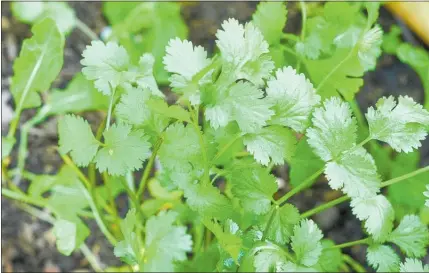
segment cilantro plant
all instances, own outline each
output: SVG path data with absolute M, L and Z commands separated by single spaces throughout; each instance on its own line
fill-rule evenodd
M 31 9 L 22 3 L 15 3 L 14 9 L 24 21 L 33 23 L 33 36 L 25 41 L 15 64 L 11 89 L 16 107 L 9 133 L 2 141 L 2 164 L 7 184 L 2 187 L 2 196 L 21 201 L 19 207 L 53 224 L 58 250 L 66 256 L 80 249 L 96 271 L 104 270 L 84 242 L 90 233 L 86 220 L 93 219 L 112 246 L 115 255 L 134 271 L 334 272 L 348 270 L 363 272 L 365 268 L 342 250 L 357 245 L 366 245 L 366 265 L 379 272 L 423 272 L 429 269 L 421 260 L 427 253 L 429 234 L 427 223 L 415 212 L 429 202 L 428 167 L 418 168 L 418 148 L 426 137 L 429 126 L 428 103 L 424 107 L 406 95 L 382 97 L 362 114 L 354 98 L 362 85 L 364 73 L 374 69 L 382 51 L 383 31 L 377 24 L 379 3 L 328 2 L 314 11 L 314 6 L 299 2 L 302 24 L 300 35 L 283 32 L 289 14 L 283 2 L 263 2 L 258 5 L 251 21 L 243 24 L 232 18 L 224 21 L 216 34 L 217 52 L 211 57 L 204 48 L 183 38 L 185 29 L 161 47 L 156 37 L 167 23 L 155 16 L 156 12 L 179 12 L 175 3 L 128 3 L 123 10 L 115 8 L 115 3 L 106 3 L 105 12 L 113 25 L 113 33 L 107 41 L 94 39 L 82 53 L 82 73 L 77 74 L 65 89 L 46 92 L 43 102 L 39 93 L 48 90 L 62 67 L 64 35 L 73 24 L 66 24 L 64 17 L 50 14 L 51 4 L 46 3 Z M 24 170 L 28 129 L 52 114 L 58 118 L 58 151 L 64 163 L 56 175 L 35 175 Z M 365 237 L 355 241 L 335 242 L 327 237 L 310 217 L 342 202 L 349 202 L 352 212 L 362 223 Z M 300 211 L 289 200 L 324 176 L 332 190 L 340 191 L 343 196 L 306 211 Z M 395 50 L 399 39 L 394 32 L 385 37 L 383 48 L 419 69 L 421 78 L 427 81 L 427 65 L 404 43 Z M 17 169 L 8 170 L 7 161 L 13 147 L 21 111 L 36 107 L 40 110 L 21 127 Z M 271 169 L 288 163 L 291 189 L 277 199 L 278 185 Z M 178 98 L 174 104 L 168 104 L 158 84 L 164 82 L 162 75 L 168 75 L 168 85 Z M 79 112 L 97 110 L 105 114 L 102 123 L 92 125 Z M 125 217 L 120 217 L 116 197 L 124 192 L 129 200 L 129 210 Z M 143 52 L 131 45 L 142 28 L 148 40 L 142 40 Z M 399 185 L 419 189 L 410 202 Z M 25 193 L 15 184 L 23 178 L 31 182 Z M 403 213 L 398 217 L 392 204 L 399 208 L 410 206 L 412 213 Z M 35 206 L 48 209 L 49 214 L 40 212 Z M 139 18 L 141 10 L 152 16 Z M 388 188 L 387 198 L 382 188 Z

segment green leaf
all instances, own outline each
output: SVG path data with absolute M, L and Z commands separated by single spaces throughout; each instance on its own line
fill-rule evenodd
M 143 124 L 147 120 L 148 120 L 151 114 L 150 110 L 147 106 L 147 102 L 150 97 L 150 93 L 146 90 L 130 86 L 126 86 L 126 93 L 122 95 L 120 101 L 117 105 L 115 109 L 116 116 L 122 120 L 132 125 L 137 126 Z
M 400 27 L 396 25 L 391 25 L 389 33 L 385 33 L 383 37 L 383 41 L 382 45 L 383 51 L 387 53 L 392 55 L 396 54 L 398 48 L 402 43 L 401 38 L 400 40 L 401 33 L 401 29 Z
M 232 167 L 230 175 L 228 176 L 228 180 L 231 184 L 233 195 L 239 199 L 243 207 L 246 211 L 261 215 L 267 213 L 270 209 L 273 198 L 273 194 L 277 191 L 277 185 L 275 177 L 268 173 L 267 170 L 255 164 L 238 163 Z
M 278 272 L 318 272 L 316 269 L 307 267 L 300 266 L 291 262 L 287 262 L 285 263 L 279 263 L 281 264 L 277 265 L 276 270 Z
M 14 16 L 19 20 L 26 23 L 32 24 L 38 21 L 42 20 L 47 17 L 53 19 L 62 33 L 67 34 L 75 27 L 76 23 L 76 16 L 74 11 L 67 3 L 63 2 L 37 2 L 33 3 L 17 2 L 11 2 L 11 9 Z
M 106 17 L 108 20 L 110 24 L 114 25 L 121 22 L 139 3 L 137 2 L 107 2 L 103 2 L 103 6 L 102 7 L 103 13 Z
M 163 100 L 148 100 L 147 105 L 147 106 L 151 111 L 163 116 L 181 121 L 191 122 L 190 114 L 189 112 L 178 105 L 174 105 L 168 106 L 168 104 Z
M 400 272 L 429 272 L 429 265 L 422 265 L 424 264 L 420 261 L 416 259 L 408 258 L 406 258 L 405 262 L 400 264 Z
M 59 149 L 62 154 L 70 152 L 73 160 L 78 166 L 87 166 L 92 160 L 97 152 L 99 145 L 98 141 L 95 138 L 87 121 L 80 117 L 73 115 L 67 115 L 62 119 L 58 122 L 59 142 Z
M 428 69 L 429 67 L 429 55 L 425 49 L 418 47 L 413 47 L 412 45 L 405 43 L 403 43 L 398 46 L 396 52 L 398 57 L 401 61 L 410 65 L 414 69 L 418 71 L 420 69 Z
M 292 248 L 296 255 L 298 262 L 303 265 L 308 267 L 312 266 L 316 264 L 322 252 L 322 245 L 320 241 L 323 237 L 322 233 L 315 223 L 312 220 L 304 219 L 299 224 L 294 226 L 294 234 L 291 238 L 291 244 Z
M 421 146 L 421 142 L 428 135 L 425 126 L 429 126 L 429 112 L 423 108 L 420 104 L 418 104 L 411 98 L 407 96 L 399 96 L 397 103 L 391 95 L 389 98 L 383 97 L 376 103 L 377 109 L 376 111 L 373 107 L 368 108 L 368 111 L 366 117 L 368 121 L 370 132 L 370 136 L 374 139 L 386 142 L 395 150 L 399 152 L 409 152 Z
M 299 185 L 324 166 L 324 162 L 315 154 L 311 148 L 308 143 L 307 137 L 302 137 L 298 142 L 294 155 L 291 159 L 290 166 L 290 183 L 295 187 Z
M 139 264 L 142 259 L 140 251 L 142 251 L 135 231 L 137 223 L 136 211 L 133 207 L 133 209 L 129 210 L 125 218 L 120 223 L 120 228 L 125 240 L 119 242 L 114 249 L 114 255 L 119 258 L 126 263 L 130 265 L 134 265 Z
M 286 204 L 273 212 L 276 214 L 273 217 L 270 228 L 268 230 L 265 228 L 262 230 L 266 230 L 267 234 L 266 233 L 266 238 L 275 242 L 279 244 L 283 245 L 289 242 L 290 238 L 292 235 L 294 226 L 299 223 L 300 219 L 300 215 L 298 209 L 294 206 L 290 204 Z M 271 214 L 268 214 L 267 217 L 271 217 Z M 266 222 L 269 220 L 266 218 Z
M 215 129 L 226 126 L 231 121 L 236 121 L 242 132 L 254 132 L 260 129 L 267 124 L 267 122 L 274 113 L 270 108 L 272 104 L 270 101 L 263 97 L 263 92 L 255 86 L 248 82 L 240 81 L 224 92 L 215 95 L 218 96 L 213 103 L 208 105 L 205 112 L 205 116 L 206 120 L 210 121 L 210 125 Z
M 181 177 L 177 174 L 183 174 L 187 179 L 191 176 L 192 170 L 199 170 L 202 165 L 201 160 L 202 157 L 199 143 L 199 139 L 198 135 L 189 124 L 186 128 L 182 123 L 175 123 L 166 128 L 164 139 L 158 153 L 162 168 L 165 168 L 174 172 L 175 173 L 174 178 L 177 182 L 176 185 L 181 186 Z M 187 185 L 190 181 L 185 181 L 183 184 Z
M 268 81 L 266 90 L 268 99 L 273 101 L 274 107 L 272 108 L 275 113 L 269 122 L 271 124 L 276 124 L 290 127 L 291 128 L 298 132 L 303 132 L 307 127 L 309 123 L 309 117 L 314 107 L 319 104 L 320 99 L 309 80 L 305 78 L 304 74 L 300 74 L 298 75 L 296 70 L 289 66 L 276 71 L 276 78 Z
M 413 46 L 409 44 L 403 43 L 397 47 L 397 56 L 400 60 L 400 61 L 409 65 L 416 71 L 423 85 L 425 95 L 424 108 L 429 111 L 429 55 L 427 51 L 422 48 Z
M 197 211 L 201 215 L 205 217 L 213 217 L 222 220 L 233 217 L 234 211 L 232 204 L 230 200 L 220 193 L 219 189 L 218 189 L 210 184 L 191 184 L 183 188 L 185 197 L 188 205 L 192 210 Z
M 401 208 L 404 212 L 404 214 L 417 213 L 425 205 L 425 197 L 421 194 L 425 189 L 426 185 L 429 180 L 429 174 L 426 172 L 401 181 L 401 183 L 397 183 L 389 186 L 387 190 L 387 197 L 396 210 L 397 207 Z M 417 170 L 419 168 L 420 154 L 417 150 L 409 153 L 399 153 L 392 161 L 392 166 L 390 174 L 390 178 L 395 178 Z M 398 217 L 398 211 L 396 211 L 396 217 Z M 403 197 L 407 195 L 407 199 Z
M 54 234 L 56 238 L 56 242 L 58 250 L 63 254 L 67 256 L 69 256 L 76 247 L 75 245 L 76 235 L 76 225 L 73 223 L 69 221 L 59 219 L 61 220 L 56 220 L 54 224 L 53 233 Z
M 367 250 L 367 260 L 370 265 L 379 272 L 398 272 L 399 266 L 400 258 L 391 247 L 384 245 L 371 245 Z
M 43 12 L 45 4 L 44 2 L 31 2 L 27 3 L 23 2 L 12 2 L 11 5 L 11 10 L 14 17 L 23 22 L 28 23 L 32 23 L 36 21 Z
M 257 28 L 250 22 L 244 26 L 235 19 L 230 18 L 222 23 L 222 29 L 218 30 L 216 34 L 217 39 L 216 43 L 221 53 L 222 59 L 228 68 L 229 66 L 231 71 L 228 70 L 229 75 L 227 77 L 234 80 L 245 79 L 257 86 L 260 86 L 264 84 L 264 79 L 268 78 L 271 72 L 274 68 L 274 63 L 269 55 L 269 46 L 259 29 Z
M 326 164 L 325 173 L 331 188 L 335 190 L 340 189 L 350 197 L 361 197 L 359 198 L 371 197 L 377 194 L 380 190 L 381 184 L 381 180 L 377 172 L 376 166 L 373 158 L 364 148 L 360 147 L 349 153 L 346 153 L 334 162 L 329 162 Z
M 190 235 L 186 234 L 186 227 L 182 226 L 172 226 L 178 214 L 172 211 L 162 212 L 157 216 L 153 216 L 147 220 L 145 229 L 146 233 L 146 241 L 145 258 L 144 271 L 147 272 L 157 271 L 172 272 L 174 269 L 174 261 L 183 261 L 187 259 L 186 252 L 190 252 L 192 249 L 192 240 Z
M 89 81 L 80 73 L 77 73 L 64 90 L 54 89 L 50 93 L 48 99 L 49 114 L 53 115 L 55 114 L 76 113 L 93 110 L 107 110 L 109 102 L 108 97 L 104 96 L 94 88 L 93 84 Z
M 247 150 L 253 155 L 256 161 L 266 166 L 270 163 L 270 161 L 276 165 L 284 164 L 284 159 L 290 160 L 295 153 L 296 145 L 296 138 L 293 132 L 287 128 L 276 126 L 269 126 L 263 128 L 255 133 L 245 135 L 242 142 L 247 146 Z
M 212 62 L 207 57 L 207 53 L 202 46 L 195 46 L 189 41 L 177 38 L 170 40 L 166 49 L 166 54 L 163 59 L 163 62 L 167 71 L 174 74 L 169 78 L 170 84 L 174 91 L 184 95 L 188 98 L 193 95 L 198 94 L 198 85 L 203 83 L 201 81 L 194 83 L 192 78 Z M 183 67 L 183 63 L 187 63 L 187 67 Z
M 43 198 L 42 194 L 51 189 L 53 185 L 57 182 L 58 176 L 48 175 L 37 175 L 31 182 L 28 189 L 28 195 L 35 198 Z
M 392 206 L 388 200 L 382 195 L 377 195 L 373 197 L 362 198 L 358 198 L 352 199 L 351 203 L 352 211 L 357 217 L 361 221 L 365 220 L 365 228 L 369 234 L 371 234 L 374 240 L 379 241 L 384 241 L 387 237 L 393 227 L 394 213 Z
M 304 62 L 311 80 L 317 87 L 318 93 L 322 98 L 322 100 L 333 96 L 343 96 L 348 101 L 352 100 L 363 84 L 363 79 L 361 78 L 364 73 L 364 69 L 361 65 L 358 58 L 346 58 L 351 51 L 348 49 L 339 49 L 330 57 L 325 59 L 315 60 L 307 60 Z M 340 69 L 335 69 L 339 63 L 343 63 Z M 319 89 L 319 85 L 323 82 L 323 88 Z
M 279 264 L 283 264 L 287 262 L 287 256 L 282 248 L 274 244 L 266 242 L 259 242 L 251 249 L 249 251 L 243 259 L 242 264 L 247 265 L 242 269 L 240 265 L 240 272 L 276 272 L 278 268 Z
M 82 72 L 88 80 L 95 80 L 94 84 L 97 89 L 105 95 L 110 95 L 114 89 L 125 81 L 126 74 L 124 73 L 128 70 L 130 62 L 129 57 L 124 47 L 120 46 L 113 42 L 109 42 L 106 44 L 100 41 L 92 41 L 90 45 L 86 47 L 82 54 L 83 58 L 80 63 L 83 65 Z
M 321 242 L 323 249 L 322 248 L 322 253 L 317 264 L 314 267 L 318 269 L 319 272 L 339 272 L 339 267 L 341 266 L 342 262 L 342 253 L 340 249 L 336 248 L 331 248 L 336 244 L 331 240 L 324 239 Z
M 56 220 L 54 224 L 53 233 L 56 238 L 56 244 L 59 251 L 61 253 L 64 255 L 69 256 L 74 250 L 79 248 L 84 241 L 89 235 L 90 231 L 82 221 L 77 217 L 75 221 L 71 221 L 60 219 Z
M 107 170 L 110 175 L 124 175 L 129 171 L 139 170 L 142 167 L 143 163 L 150 155 L 150 143 L 142 130 L 131 130 L 131 126 L 124 124 L 114 124 L 106 131 L 103 134 L 105 140 L 105 144 L 98 152 L 95 158 L 96 165 L 100 172 L 103 172 Z
M 233 260 L 237 262 L 239 258 L 240 251 L 242 246 L 241 232 L 237 224 L 230 219 L 226 220 L 224 230 L 218 223 L 206 218 L 203 218 L 203 223 L 216 237 L 220 246 L 231 256 Z
M 45 18 L 33 26 L 32 30 L 33 34 L 31 38 L 24 40 L 19 56 L 14 62 L 13 68 L 14 74 L 11 85 L 11 92 L 13 96 L 16 107 L 22 104 L 23 109 L 37 107 L 41 104 L 40 96 L 35 92 L 40 92 L 48 90 L 60 71 L 63 65 L 63 57 L 64 39 L 53 20 L 49 18 Z
M 356 119 L 352 116 L 352 112 L 348 104 L 335 97 L 324 102 L 323 106 L 315 109 L 314 111 L 312 120 L 313 126 L 307 130 L 308 143 L 314 149 L 315 153 L 321 157 L 325 161 L 335 159 L 343 152 L 348 150 L 355 146 L 355 144 L 357 137 L 357 128 Z
M 283 33 L 283 28 L 285 27 L 287 18 L 287 10 L 285 4 L 281 2 L 260 2 L 258 5 L 256 10 L 252 17 L 253 22 L 257 28 L 261 31 L 266 41 L 271 45 L 280 43 L 280 40 Z
M 406 215 L 402 220 L 396 229 L 388 236 L 387 240 L 398 245 L 405 253 L 409 257 L 414 257 L 419 258 L 424 256 L 427 252 L 427 247 L 429 244 L 429 230 L 427 226 L 423 224 L 418 216 L 412 215 Z
M 364 33 L 358 47 L 358 53 L 357 55 L 361 65 L 364 69 L 364 71 L 374 70 L 376 66 L 377 59 L 381 54 L 381 50 L 382 38 L 383 32 L 380 26 L 377 25 Z

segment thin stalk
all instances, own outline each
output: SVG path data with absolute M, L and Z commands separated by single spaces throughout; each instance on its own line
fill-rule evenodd
M 67 155 L 63 155 L 60 153 L 59 153 L 63 160 L 65 164 L 72 168 L 74 172 L 78 175 L 79 179 L 83 182 L 88 189 L 89 189 L 92 187 L 91 183 L 88 179 L 74 163 Z
M 112 87 L 110 84 L 112 92 L 109 104 L 107 116 L 107 119 L 105 127 L 105 131 L 108 131 L 110 127 L 111 118 L 113 105 L 114 103 L 114 97 L 116 89 L 112 88 Z
M 347 196 L 343 196 L 339 198 L 338 198 L 321 205 L 316 207 L 301 214 L 301 218 L 307 218 L 324 210 L 330 208 L 334 206 L 350 199 L 351 198 Z
M 94 255 L 86 244 L 82 244 L 80 248 L 80 250 L 87 260 L 88 262 L 94 270 L 96 272 L 104 272 L 100 265 L 100 263 L 97 257 Z
M 212 231 L 211 233 L 210 229 L 206 228 L 205 237 L 205 249 L 207 249 L 210 245 L 212 238 Z
M 1 188 L 1 194 L 6 197 L 10 199 L 16 200 L 21 202 L 26 203 L 40 207 L 46 207 L 47 203 L 41 200 L 35 199 L 24 194 L 15 192 L 11 190 L 5 188 Z
M 92 185 L 95 185 L 96 183 L 96 172 L 95 163 L 90 163 L 88 167 L 88 177 Z M 99 143 L 100 141 L 102 136 L 105 128 L 107 119 L 106 116 L 105 116 L 100 124 L 97 129 L 96 135 L 96 139 Z
M 275 206 L 272 210 L 270 217 L 265 228 L 264 233 L 263 231 L 262 241 L 266 241 L 265 240 L 268 234 L 268 232 L 274 219 L 274 217 L 278 210 L 279 206 Z
M 289 33 L 283 33 L 282 36 L 283 39 L 290 40 L 297 42 L 299 41 L 299 39 L 296 35 Z
M 27 152 L 28 135 L 30 130 L 36 125 L 43 121 L 48 115 L 49 111 L 51 107 L 49 105 L 45 105 L 45 106 L 41 108 L 35 116 L 29 120 L 21 127 L 20 136 L 20 141 L 18 151 L 18 156 L 17 171 L 15 174 L 14 181 L 17 185 L 22 176 L 22 174 L 25 168 L 25 161 L 27 157 Z
M 362 244 L 368 244 L 370 242 L 370 238 L 366 238 L 362 239 L 345 243 L 336 245 L 334 246 L 329 247 L 326 249 L 334 249 L 351 247 L 352 246 Z
M 138 190 L 136 195 L 137 195 L 138 200 L 141 200 L 150 174 L 153 167 L 154 162 L 156 158 L 157 153 L 162 144 L 163 140 L 163 137 L 160 137 L 155 145 L 150 158 L 145 169 L 140 182 Z
M 199 125 L 194 122 L 192 124 L 194 128 L 198 135 L 199 142 L 201 149 L 203 159 L 204 169 L 204 178 L 206 183 L 210 183 L 209 170 L 209 166 L 207 153 L 203 137 L 203 135 L 200 129 Z
M 113 235 L 109 231 L 101 217 L 96 205 L 90 193 L 83 185 L 79 184 L 79 186 L 88 202 L 91 209 L 94 215 L 95 219 L 96 222 L 102 232 L 106 237 L 109 242 L 114 246 L 116 246 L 117 242 L 117 241 Z
M 288 199 L 297 193 L 309 186 L 313 183 L 313 180 L 317 179 L 323 172 L 324 171 L 324 167 L 317 171 L 312 175 L 309 177 L 299 185 L 287 193 L 281 198 L 276 203 L 281 205 L 279 206 L 283 206 Z
M 343 196 L 338 198 L 305 212 L 300 216 L 303 218 L 307 218 L 311 216 L 324 210 L 334 206 L 350 199 L 351 198 L 347 196 Z M 429 171 L 429 166 L 425 167 L 401 176 L 391 179 L 381 183 L 381 188 L 400 182 L 420 174 Z
M 100 40 L 100 39 L 97 34 L 93 31 L 83 22 L 80 19 L 76 18 L 75 17 L 76 26 L 79 30 L 83 32 L 86 36 L 92 40 Z
M 131 200 L 132 203 L 134 208 L 136 209 L 138 216 L 142 219 L 144 219 L 143 213 L 141 212 L 141 208 L 140 203 L 135 193 L 131 191 L 127 184 L 122 180 L 121 181 L 125 189 L 126 189 L 127 194 Z
M 282 50 L 283 50 L 297 57 L 297 58 L 301 58 L 300 57 L 294 50 L 283 44 L 282 46 Z
M 107 172 L 103 172 L 102 175 L 105 187 L 106 187 L 110 203 L 110 212 L 116 220 L 117 219 L 119 218 L 117 205 L 116 204 L 115 199 L 113 195 L 113 192 L 110 186 L 109 179 Z
M 343 254 L 342 257 L 343 260 L 352 267 L 355 272 L 366 272 L 365 268 L 355 260 L 353 258 L 346 254 Z
M 302 16 L 302 25 L 300 39 L 302 41 L 304 41 L 306 32 L 307 13 L 307 11 L 306 6 L 304 1 L 300 0 L 300 4 Z M 301 65 L 302 60 L 301 59 L 298 59 L 297 67 L 296 68 L 297 72 L 299 72 Z
M 415 176 L 422 173 L 429 171 L 429 166 L 425 166 L 427 167 L 421 168 L 419 169 L 404 175 L 388 180 L 382 183 L 381 182 L 381 187 L 385 187 L 397 183 Z

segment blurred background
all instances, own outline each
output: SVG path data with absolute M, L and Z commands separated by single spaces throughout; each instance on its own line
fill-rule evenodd
M 258 2 L 189 2 L 187 3 L 158 3 L 156 9 L 151 11 L 149 15 L 142 10 L 143 15 L 135 14 L 142 20 L 152 20 L 153 30 L 132 29 L 134 25 L 125 23 L 121 25 L 124 31 L 116 29 L 116 33 L 123 33 L 122 43 L 134 43 L 135 56 L 140 56 L 142 51 L 150 51 L 156 56 L 162 54 L 166 43 L 170 38 L 178 35 L 206 48 L 210 55 L 215 49 L 215 34 L 223 20 L 233 17 L 244 23 L 250 20 Z M 88 263 L 78 251 L 69 257 L 59 254 L 55 246 L 55 238 L 52 233 L 50 225 L 33 218 L 19 209 L 9 200 L 2 198 L 2 270 L 9 272 L 21 272 L 28 271 L 51 272 L 82 270 L 89 270 Z M 362 110 L 374 104 L 379 97 L 392 95 L 408 95 L 423 104 L 424 88 L 417 72 L 410 66 L 400 61 L 396 56 L 383 53 L 378 62 L 376 70 L 366 74 L 364 78 L 365 85 L 356 97 Z M 7 134 L 8 127 L 13 111 L 12 99 L 9 90 L 13 62 L 19 53 L 22 42 L 25 38 L 31 37 L 31 27 L 13 16 L 10 2 L 2 2 L 1 26 L 2 30 L 1 73 L 2 135 Z M 51 118 L 29 132 L 29 155 L 26 162 L 26 168 L 33 173 L 55 173 L 62 162 L 54 149 L 57 144 L 56 118 Z M 122 2 L 119 9 L 117 3 L 85 2 L 69 2 L 68 5 L 74 10 L 76 17 L 88 27 L 90 32 L 107 38 L 112 32 L 111 24 L 115 24 L 136 7 L 139 2 Z M 328 237 L 338 242 L 363 238 L 361 223 L 351 214 L 348 203 L 334 207 L 316 216 L 315 220 Z M 91 41 L 81 29 L 74 28 L 66 38 L 64 67 L 52 87 L 64 88 L 74 75 L 81 70 L 81 53 Z M 402 15 L 381 7 L 379 22 L 385 32 L 389 31 L 393 25 L 398 25 L 402 32 L 402 39 L 414 46 L 428 49 L 424 42 L 424 34 L 415 31 Z M 318 184 L 312 189 L 294 197 L 292 201 L 302 210 L 337 197 L 325 184 Z M 113 254 L 94 223 L 88 222 L 93 231 L 87 242 L 93 252 L 108 266 L 118 266 L 120 262 Z M 288 17 L 285 32 L 299 33 L 301 21 L 298 3 L 290 2 L 286 4 L 288 9 Z M 365 251 L 360 245 L 347 250 L 353 257 L 365 264 Z M 429 165 L 429 144 L 427 140 L 420 151 L 422 165 Z M 278 177 L 284 181 L 288 181 L 288 169 L 285 165 L 274 170 Z M 93 124 L 100 122 L 100 116 L 96 113 L 86 113 L 85 117 Z M 34 109 L 22 112 L 21 123 L 29 119 L 36 113 Z M 322 5 L 316 1 L 308 4 L 310 12 L 317 12 Z M 167 75 L 163 75 L 163 71 L 158 68 L 157 77 L 161 83 L 166 83 Z M 173 102 L 176 98 L 164 87 L 169 101 Z M 127 35 L 133 31 L 137 38 L 131 41 Z M 17 155 L 12 153 L 12 165 Z M 428 256 L 424 262 L 429 262 Z

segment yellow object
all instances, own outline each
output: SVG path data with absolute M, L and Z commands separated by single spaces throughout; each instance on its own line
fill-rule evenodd
M 394 14 L 401 18 L 428 46 L 429 44 L 429 2 L 390 2 L 385 4 L 385 7 Z

